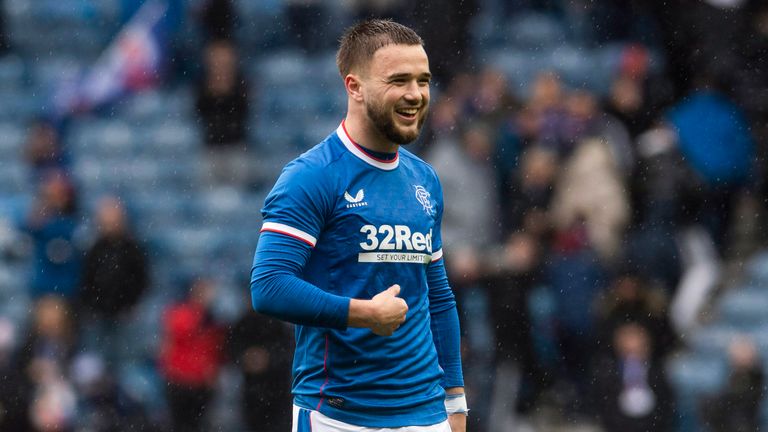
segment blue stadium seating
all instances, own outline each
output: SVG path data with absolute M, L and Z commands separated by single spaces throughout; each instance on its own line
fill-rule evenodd
M 30 177 L 25 166 L 18 163 L 8 163 L 4 162 L 0 164 L 0 195 L 8 194 L 12 195 L 30 192 L 32 188 L 30 186 Z
M 745 277 L 748 281 L 748 283 L 752 284 L 756 287 L 768 287 L 768 252 L 762 252 L 750 260 L 746 267 Z
M 566 41 L 566 33 L 562 25 L 554 18 L 548 15 L 536 13 L 527 13 L 525 14 L 519 14 L 509 21 L 504 31 L 505 39 L 508 44 L 520 49 L 531 51 L 539 51 L 548 50 L 562 44 Z
M 26 133 L 22 126 L 17 123 L 11 122 L 0 122 L 0 145 L 0 161 L 3 161 L 4 165 L 21 156 Z
M 26 68 L 23 59 L 15 55 L 7 55 L 0 58 L 0 88 L 5 89 L 18 89 L 23 87 L 26 77 Z
M 43 97 L 38 93 L 31 93 L 31 89 L 27 89 L 15 87 L 14 88 L 0 89 L 0 99 L 3 103 L 0 106 L 0 121 L 5 122 L 12 122 L 18 125 L 26 125 L 31 119 L 40 114 Z
M 503 72 L 508 80 L 510 91 L 516 96 L 521 99 L 528 96 L 529 85 L 533 82 L 537 75 L 543 71 L 552 70 L 551 65 L 545 55 L 541 53 L 532 53 L 520 50 L 502 49 L 497 51 L 488 53 L 487 63 L 491 66 Z
M 744 287 L 731 290 L 724 294 L 719 303 L 719 311 L 723 321 L 737 325 L 741 324 L 747 327 L 753 327 L 768 323 L 768 287 L 756 288 L 750 288 Z

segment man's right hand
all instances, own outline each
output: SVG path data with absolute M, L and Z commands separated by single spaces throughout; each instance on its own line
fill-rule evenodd
M 375 296 L 370 300 L 364 300 L 352 299 L 350 303 L 349 322 L 349 327 L 357 327 L 370 328 L 372 332 L 380 336 L 391 336 L 394 332 L 405 320 L 408 307 L 405 301 L 401 298 L 397 297 L 400 292 L 400 285 L 392 285 L 387 290 L 383 291 Z

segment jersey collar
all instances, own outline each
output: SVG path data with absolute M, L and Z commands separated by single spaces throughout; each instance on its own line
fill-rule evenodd
M 385 160 L 376 158 L 366 153 L 357 142 L 351 139 L 346 130 L 345 123 L 343 120 L 336 131 L 337 135 L 348 150 L 357 157 L 367 163 L 377 168 L 384 170 L 392 170 L 398 167 L 399 163 L 399 151 L 393 160 Z

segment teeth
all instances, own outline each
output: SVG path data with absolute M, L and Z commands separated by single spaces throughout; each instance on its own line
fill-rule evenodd
M 408 115 L 415 115 L 418 111 L 418 109 L 416 108 L 413 108 L 409 109 L 401 109 L 397 111 L 403 113 L 404 113 Z

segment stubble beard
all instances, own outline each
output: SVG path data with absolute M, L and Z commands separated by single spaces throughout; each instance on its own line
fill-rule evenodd
M 415 132 L 400 132 L 395 124 L 394 115 L 382 105 L 366 102 L 366 110 L 368 116 L 376 130 L 389 141 L 399 145 L 405 145 L 409 144 L 417 139 L 427 116 L 427 107 L 420 108 L 423 112 L 417 122 L 417 127 Z

